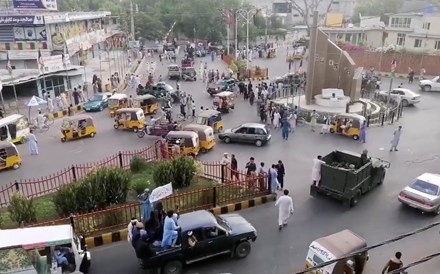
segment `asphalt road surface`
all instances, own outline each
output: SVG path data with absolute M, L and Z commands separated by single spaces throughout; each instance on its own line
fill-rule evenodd
M 348 228 L 365 238 L 370 245 L 433 222 L 440 219 L 401 206 L 397 200 L 397 193 L 414 178 L 424 172 L 438 172 L 440 157 L 438 141 L 440 126 L 434 119 L 440 115 L 438 105 L 440 94 L 424 93 L 421 104 L 405 109 L 403 119 L 396 125 L 370 128 L 367 133 L 367 144 L 360 144 L 345 137 L 312 133 L 308 127 L 301 127 L 286 141 L 282 140 L 280 131 L 273 130 L 273 140 L 267 146 L 259 148 L 252 146 L 233 144 L 218 144 L 214 151 L 199 157 L 203 160 L 218 161 L 224 152 L 235 153 L 242 168 L 250 156 L 255 157 L 257 162 L 263 161 L 270 164 L 282 159 L 286 167 L 286 187 L 292 191 L 296 209 L 290 225 L 280 233 L 277 229 L 277 213 L 273 203 L 240 212 L 257 228 L 258 238 L 249 257 L 238 262 L 227 257 L 218 258 L 187 267 L 187 274 L 199 273 L 208 274 L 226 273 L 243 274 L 259 273 L 286 274 L 301 270 L 304 266 L 307 247 L 315 239 Z M 319 154 L 326 154 L 335 149 L 361 151 L 366 148 L 370 155 L 383 158 L 391 162 L 384 185 L 373 191 L 363 198 L 356 208 L 349 210 L 333 200 L 322 198 L 310 198 L 311 160 Z M 97 137 L 74 142 L 60 143 L 57 124 L 53 125 L 50 131 L 39 136 L 41 155 L 29 157 L 26 144 L 19 147 L 24 156 L 24 165 L 19 170 L 1 173 L 2 183 L 22 177 L 26 178 L 45 175 L 73 163 L 90 162 L 120 150 L 140 148 L 153 142 L 153 138 L 138 139 L 133 133 L 114 130 L 107 111 L 93 114 L 99 130 Z M 402 251 L 404 263 L 409 263 L 438 250 L 438 228 L 372 251 L 370 260 L 367 266 L 367 274 L 379 273 L 386 261 L 398 250 Z M 93 274 L 119 273 L 146 273 L 138 268 L 134 252 L 126 241 L 93 249 Z M 256 110 L 237 98 L 237 106 L 233 113 L 224 116 L 225 128 L 251 121 L 257 121 Z M 182 83 L 182 90 L 189 92 L 195 97 L 197 106 L 208 106 L 212 100 L 203 90 L 203 84 L 199 81 L 195 83 Z M 268 65 L 272 77 L 285 73 L 288 69 L 281 50 L 278 58 L 266 61 L 258 60 L 252 62 Z M 387 152 L 393 131 L 397 125 L 403 125 L 403 130 L 399 151 L 394 153 Z M 409 271 L 409 273 L 438 273 L 438 259 Z M 213 69 L 222 68 L 222 64 L 207 62 Z M 156 74 L 166 74 L 163 66 L 158 66 Z M 384 87 L 388 85 L 384 79 Z

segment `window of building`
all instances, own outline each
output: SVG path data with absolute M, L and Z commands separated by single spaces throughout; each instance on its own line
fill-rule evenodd
M 410 28 L 411 24 L 411 18 L 391 18 L 391 22 L 390 27 L 397 28 Z
M 434 49 L 439 50 L 440 50 L 440 41 L 435 41 Z
M 404 46 L 405 42 L 406 34 L 402 33 L 398 33 L 397 36 L 397 40 L 396 44 L 400 46 Z
M 415 39 L 414 46 L 416 48 L 420 48 L 422 45 L 422 40 L 420 39 Z
M 430 23 L 428 22 L 425 23 L 424 22 L 422 28 L 426 30 L 429 30 L 430 28 Z

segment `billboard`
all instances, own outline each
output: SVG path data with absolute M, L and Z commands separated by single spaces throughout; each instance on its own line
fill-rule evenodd
M 18 9 L 37 10 L 47 10 L 56 11 L 57 9 L 57 0 L 13 0 L 13 5 L 14 9 Z
M 274 13 L 279 14 L 288 14 L 292 12 L 292 4 L 288 2 L 280 2 L 276 3 L 276 2 L 272 4 L 272 9 Z
M 3 15 L 5 16 L 0 16 L 0 26 L 5 25 L 44 25 L 44 18 L 43 16 L 27 15 Z

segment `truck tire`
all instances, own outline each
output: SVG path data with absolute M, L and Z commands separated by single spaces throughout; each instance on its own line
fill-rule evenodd
M 234 257 L 237 259 L 242 259 L 247 257 L 250 253 L 251 249 L 251 245 L 248 241 L 244 241 L 237 244 L 234 251 Z
M 361 197 L 361 192 L 362 191 L 358 190 L 355 195 L 355 196 L 351 198 L 349 203 L 349 207 L 352 208 L 357 205 Z
M 174 260 L 167 263 L 165 265 L 162 269 L 162 274 L 182 274 L 183 272 L 183 264 L 182 262 L 178 260 Z

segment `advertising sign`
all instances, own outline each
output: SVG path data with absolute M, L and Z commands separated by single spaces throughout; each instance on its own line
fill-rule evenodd
M 57 9 L 57 0 L 13 0 L 13 3 L 14 9 L 20 9 L 39 10 L 47 10 L 56 11 Z
M 43 16 L 25 15 L 3 15 L 5 16 L 0 16 L 0 26 L 3 25 L 44 25 L 44 18 Z
M 44 74 L 62 71 L 71 69 L 71 65 L 69 56 L 66 53 L 63 57 L 63 55 L 43 56 L 41 61 L 40 63 L 42 64 L 40 69 L 40 73 Z

